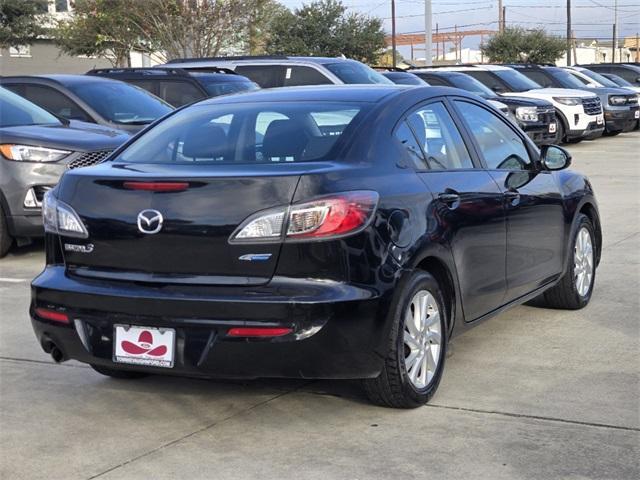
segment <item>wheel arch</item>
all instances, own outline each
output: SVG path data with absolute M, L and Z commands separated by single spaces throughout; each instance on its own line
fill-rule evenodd
M 601 258 L 602 246 L 602 233 L 600 220 L 599 216 L 598 211 L 594 204 L 588 201 L 584 202 L 577 212 L 583 214 L 588 217 L 592 224 L 594 229 L 596 249 L 596 267 L 599 263 Z
M 419 260 L 414 266 L 414 269 L 421 270 L 429 273 L 434 276 L 440 287 L 445 298 L 445 306 L 447 313 L 447 332 L 449 337 L 456 322 L 455 321 L 458 310 L 459 297 L 456 286 L 456 280 L 453 275 L 452 270 L 445 260 L 435 255 L 427 255 Z

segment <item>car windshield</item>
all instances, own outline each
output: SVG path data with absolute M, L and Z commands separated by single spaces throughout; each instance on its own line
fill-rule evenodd
M 32 125 L 61 125 L 60 120 L 50 113 L 20 96 L 4 88 L 0 87 L 0 127 L 6 127 Z
M 141 88 L 118 81 L 101 81 L 99 82 L 91 82 L 69 85 L 68 88 L 108 121 L 125 125 L 142 125 L 147 124 L 168 113 L 173 109 L 170 105 Z
M 342 81 L 347 84 L 393 84 L 393 82 L 369 67 L 359 62 L 353 61 L 352 60 L 323 65 Z
M 554 68 L 550 69 L 550 72 L 555 78 L 564 88 L 585 89 L 585 84 L 573 75 L 565 70 L 558 68 Z
M 426 86 L 429 84 L 419 77 L 415 75 L 410 73 L 398 72 L 386 72 L 381 74 L 393 82 L 393 83 L 403 85 Z
M 600 74 L 586 69 L 583 70 L 579 70 L 579 72 L 606 87 L 619 87 L 616 83 Z
M 629 82 L 623 78 L 617 75 L 613 74 L 607 74 L 605 78 L 609 79 L 617 86 L 628 87 L 632 87 L 633 85 Z
M 473 93 L 483 98 L 492 98 L 496 97 L 494 92 L 479 81 L 472 77 L 462 74 L 454 74 L 447 79 L 456 87 Z
M 519 72 L 512 69 L 506 69 L 502 70 L 496 70 L 492 72 L 506 83 L 507 83 L 512 91 L 522 92 L 534 89 L 538 89 L 542 88 L 539 84 L 528 78 Z
M 201 80 L 209 96 L 213 97 L 222 95 L 235 93 L 256 90 L 260 88 L 256 83 L 249 81 L 239 81 L 222 83 L 211 80 Z
M 198 104 L 172 115 L 144 134 L 113 161 L 121 163 L 157 163 L 225 165 L 232 164 L 272 164 L 330 159 L 331 152 L 345 130 L 359 119 L 368 104 L 356 103 L 292 102 L 259 102 L 252 104 L 237 103 L 229 104 Z

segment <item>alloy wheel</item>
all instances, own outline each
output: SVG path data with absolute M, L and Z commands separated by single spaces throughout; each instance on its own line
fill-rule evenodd
M 404 344 L 404 363 L 408 377 L 413 386 L 418 389 L 423 389 L 428 386 L 436 374 L 440 359 L 442 343 L 442 332 L 439 308 L 434 296 L 428 290 L 420 290 L 413 297 L 405 315 L 403 340 Z
M 593 247 L 590 233 L 587 228 L 582 227 L 577 234 L 574 249 L 574 280 L 577 292 L 582 297 L 586 297 L 590 289 L 593 276 L 594 256 Z

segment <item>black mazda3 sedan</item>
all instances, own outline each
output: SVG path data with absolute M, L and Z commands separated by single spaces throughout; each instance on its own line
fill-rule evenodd
M 571 159 L 560 147 L 546 146 L 539 151 L 521 130 L 481 98 L 447 87 L 357 86 L 319 86 L 271 90 L 210 99 L 176 111 L 128 143 L 101 165 L 66 172 L 57 187 L 45 196 L 46 268 L 32 283 L 31 320 L 41 346 L 57 360 L 76 359 L 111 377 L 134 377 L 156 373 L 232 377 L 361 378 L 372 402 L 395 407 L 414 407 L 425 403 L 434 393 L 442 376 L 448 339 L 504 309 L 534 299 L 553 308 L 579 309 L 590 301 L 602 243 L 598 211 L 591 184 L 584 176 L 565 170 Z

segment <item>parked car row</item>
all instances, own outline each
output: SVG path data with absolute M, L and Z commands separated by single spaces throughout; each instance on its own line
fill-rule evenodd
M 0 128 L 3 180 L 0 196 L 0 257 L 4 255 L 14 239 L 20 244 L 41 233 L 39 214 L 43 192 L 51 188 L 65 169 L 101 163 L 119 144 L 174 109 L 210 97 L 265 88 L 308 85 L 387 84 L 446 86 L 465 90 L 483 98 L 519 126 L 538 146 L 596 138 L 604 133 L 614 134 L 638 127 L 638 98 L 640 87 L 640 68 L 633 65 L 598 65 L 564 68 L 530 65 L 463 65 L 378 72 L 357 61 L 340 58 L 319 58 L 276 56 L 237 56 L 196 59 L 180 59 L 152 68 L 116 68 L 91 70 L 85 75 L 48 75 L 0 77 L 0 86 L 16 93 L 54 115 L 39 135 L 25 126 L 32 125 L 34 107 L 22 102 L 21 124 L 3 123 Z M 53 148 L 63 153 L 39 157 L 23 155 L 22 159 L 8 157 L 10 151 L 21 146 L 44 149 Z M 0 99 L 3 106 L 16 100 L 4 92 Z M 62 135 L 52 127 L 57 123 L 66 133 Z M 20 140 L 15 137 L 16 128 L 23 134 Z M 112 141 L 103 142 L 104 135 L 111 135 Z M 82 158 L 76 158 L 75 152 L 83 152 Z M 18 107 L 7 108 L 8 113 Z

